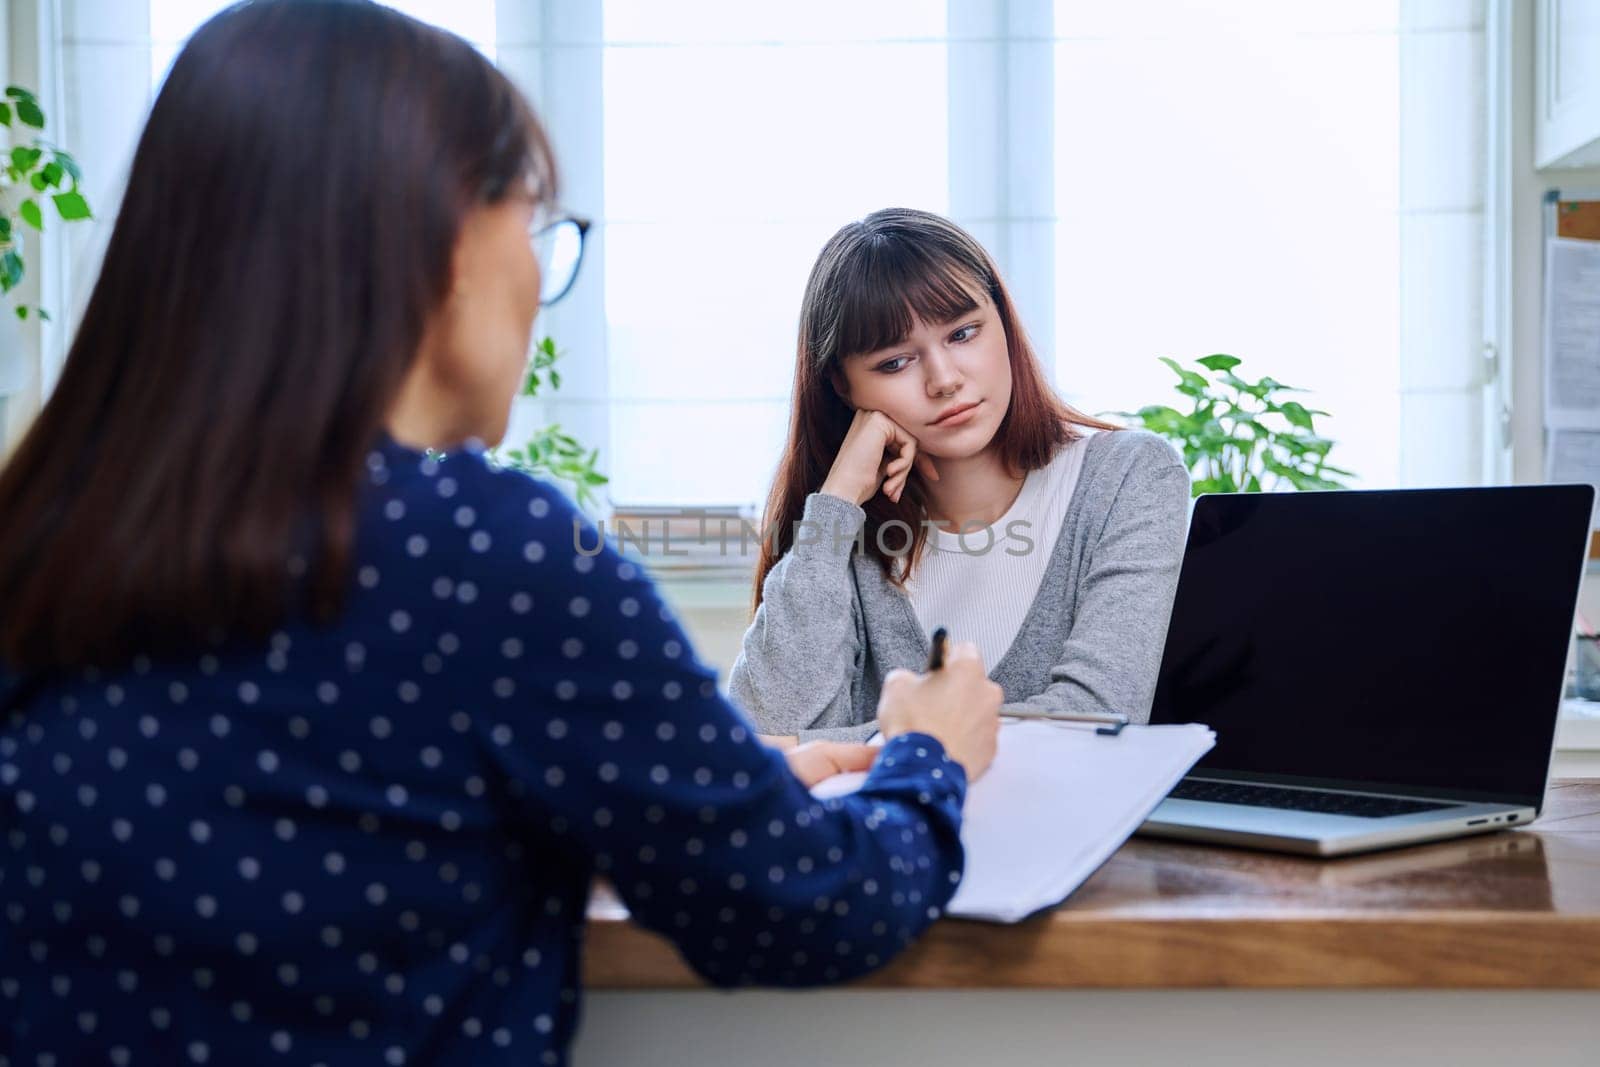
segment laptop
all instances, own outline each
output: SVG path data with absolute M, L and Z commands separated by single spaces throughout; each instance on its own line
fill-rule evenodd
M 1141 834 L 1331 856 L 1527 825 L 1542 812 L 1578 592 L 1589 541 L 1595 490 L 1586 484 L 1447 489 L 1208 495 L 1196 499 L 1150 718 L 1151 724 L 1201 722 L 1216 730 L 1217 743 L 1143 823 Z

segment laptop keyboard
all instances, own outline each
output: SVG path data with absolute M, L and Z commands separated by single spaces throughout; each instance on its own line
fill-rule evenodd
M 1450 808 L 1461 805 L 1444 802 L 1428 802 L 1270 786 L 1185 779 L 1168 796 L 1172 798 L 1196 800 L 1374 818 Z

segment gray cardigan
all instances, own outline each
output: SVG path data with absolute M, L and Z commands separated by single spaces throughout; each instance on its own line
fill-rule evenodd
M 1190 482 L 1180 458 L 1162 438 L 1142 430 L 1094 433 L 1087 441 L 1080 475 L 1043 578 L 1017 637 L 988 675 L 1003 687 L 1005 708 L 1125 712 L 1133 722 L 1147 722 L 1186 536 Z M 832 495 L 813 493 L 806 498 L 803 521 L 813 524 L 766 576 L 760 605 L 729 675 L 729 695 L 747 710 L 763 733 L 861 741 L 876 731 L 876 710 L 883 679 L 892 668 L 925 669 L 929 648 L 908 596 L 887 581 L 877 562 L 852 546 L 865 521 L 864 509 Z M 898 546 L 902 539 L 891 530 L 884 543 Z

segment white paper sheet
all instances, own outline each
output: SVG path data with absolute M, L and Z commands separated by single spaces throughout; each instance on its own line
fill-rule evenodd
M 947 910 L 949 915 L 1012 923 L 1066 898 L 1124 842 L 1202 755 L 1215 744 L 1215 734 L 1202 724 L 1128 726 L 1118 736 L 1098 735 L 1093 725 L 1022 720 L 1002 726 L 996 760 L 987 774 L 968 790 L 962 832 L 966 858 L 964 878 Z M 859 789 L 866 774 L 849 774 L 827 779 L 812 790 L 821 799 Z
M 1546 445 L 1546 481 L 1553 483 L 1589 483 L 1600 489 L 1600 431 L 1554 430 L 1548 433 Z M 1591 518 L 1591 527 L 1600 528 L 1600 493 L 1597 493 L 1596 509 Z
M 1552 430 L 1600 430 L 1600 241 L 1550 237 L 1546 245 L 1544 317 L 1545 425 Z

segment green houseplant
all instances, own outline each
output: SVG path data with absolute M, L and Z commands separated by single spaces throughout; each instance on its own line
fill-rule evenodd
M 577 440 L 553 423 L 542 427 L 521 446 L 502 446 L 490 452 L 492 459 L 499 465 L 570 483 L 579 506 L 587 507 L 595 502 L 597 489 L 609 480 L 597 470 L 598 449 L 586 451 Z M 551 337 L 545 337 L 535 346 L 519 396 L 536 399 L 547 386 L 551 392 L 560 388 L 561 378 L 554 365 L 562 354 Z
M 47 200 L 63 223 L 92 218 L 90 208 L 79 187 L 82 175 L 72 155 L 40 137 L 45 125 L 45 116 L 34 94 L 21 86 L 7 86 L 0 102 L 0 125 L 12 131 L 10 141 L 19 142 L 26 129 L 36 131 L 26 144 L 14 142 L 0 160 L 0 243 L 0 294 L 10 294 L 23 280 L 26 269 L 24 227 L 42 232 L 46 226 L 43 202 Z M 50 313 L 42 307 L 18 303 L 13 310 L 17 318 L 25 321 L 31 313 L 47 321 Z
M 1329 414 L 1281 397 L 1284 393 L 1304 392 L 1267 377 L 1251 382 L 1233 373 L 1243 360 L 1231 355 L 1215 354 L 1194 361 L 1205 373 L 1185 368 L 1170 357 L 1161 360 L 1180 377 L 1175 388 L 1187 401 L 1188 412 L 1168 405 L 1150 405 L 1133 412 L 1115 412 L 1140 427 L 1163 436 L 1179 448 L 1190 471 L 1193 495 L 1209 492 L 1256 492 L 1281 489 L 1316 490 L 1348 488 L 1333 476 L 1354 477 L 1354 473 L 1326 462 L 1334 442 L 1315 433 L 1315 417 Z

